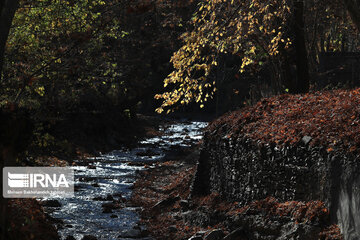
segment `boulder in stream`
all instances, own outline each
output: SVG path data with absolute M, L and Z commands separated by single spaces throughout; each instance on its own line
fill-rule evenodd
M 42 201 L 41 204 L 46 207 L 60 207 L 62 206 L 60 202 L 57 200 L 44 200 L 46 201 Z
M 86 235 L 80 240 L 96 240 L 98 239 L 94 236 L 90 235 Z

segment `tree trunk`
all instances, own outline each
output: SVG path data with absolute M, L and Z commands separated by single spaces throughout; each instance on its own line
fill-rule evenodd
M 4 62 L 4 55 L 6 43 L 9 33 L 11 26 L 12 21 L 16 11 L 18 7 L 19 0 L 0 0 L 0 80 L 1 82 L 2 70 Z
M 0 0 L 0 82 L 2 77 L 2 70 L 4 62 L 4 56 L 6 44 L 11 26 L 12 21 L 16 11 L 18 7 L 19 0 Z M 7 239 L 7 227 L 8 222 L 6 221 L 7 213 L 7 200 L 3 198 L 2 193 L 2 187 L 3 181 L 0 188 L 1 190 L 1 195 L 0 199 L 1 199 L 0 205 L 1 213 L 0 211 L 1 216 L 0 223 L 0 239 L 3 240 Z M 8 150 L 11 148 L 4 146 L 1 141 L 0 146 L 0 167 L 1 165 L 0 174 L 0 179 L 3 179 L 3 167 L 6 166 L 7 162 L 14 160 L 12 152 Z M 5 129 L 1 128 L 2 132 L 0 133 L 2 137 L 7 137 L 4 134 Z M 1 124 L 4 124 L 3 120 Z
M 308 93 L 310 86 L 310 80 L 308 62 L 307 52 L 305 39 L 304 26 L 304 3 L 301 1 L 296 1 L 294 5 L 294 9 L 295 27 L 294 25 L 295 38 L 294 42 L 296 53 L 296 73 L 297 77 L 296 86 L 291 92 L 298 93 Z
M 353 22 L 356 26 L 359 32 L 360 32 L 360 1 L 358 0 L 344 0 L 344 3 L 348 11 Z

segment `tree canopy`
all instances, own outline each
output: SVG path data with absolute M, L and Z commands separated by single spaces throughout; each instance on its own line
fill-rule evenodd
M 342 10 L 345 2 L 339 1 L 330 2 L 326 1 L 296 1 L 274 0 L 265 1 L 253 0 L 240 1 L 234 0 L 218 0 L 216 1 L 201 1 L 192 19 L 192 30 L 182 34 L 183 46 L 170 58 L 175 70 L 164 80 L 165 93 L 155 95 L 155 99 L 162 99 L 162 104 L 156 111 L 160 113 L 164 111 L 171 112 L 179 106 L 195 101 L 202 107 L 213 95 L 217 88 L 216 76 L 214 76 L 215 69 L 219 69 L 222 56 L 237 56 L 239 60 L 237 77 L 246 72 L 257 71 L 262 68 L 266 67 L 270 73 L 269 79 L 278 90 L 283 91 L 287 88 L 296 92 L 299 83 L 293 83 L 293 79 L 302 80 L 300 75 L 291 76 L 292 63 L 298 71 L 306 72 L 308 67 L 299 68 L 299 58 L 305 59 L 310 56 L 310 61 L 317 58 L 319 52 L 323 51 L 325 41 L 328 45 L 328 52 L 331 45 L 335 51 L 342 47 L 337 44 L 344 44 L 343 36 L 351 38 L 355 36 L 347 13 Z M 310 51 L 309 55 L 306 51 L 307 47 Z M 302 57 L 298 55 L 303 51 Z M 299 44 L 302 40 L 305 44 Z

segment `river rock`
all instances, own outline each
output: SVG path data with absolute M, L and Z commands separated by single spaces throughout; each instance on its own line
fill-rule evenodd
M 301 140 L 305 145 L 309 144 L 312 139 L 310 136 L 304 136 Z
M 136 153 L 137 156 L 145 156 L 150 157 L 154 156 L 159 155 L 159 154 L 150 149 L 148 149 L 145 151 Z
M 98 239 L 94 236 L 90 235 L 86 235 L 81 239 L 84 240 L 96 240 Z
M 174 233 L 178 231 L 177 227 L 174 225 L 173 225 L 168 228 L 170 229 L 168 229 L 170 233 Z
M 170 197 L 166 199 L 162 200 L 155 204 L 152 208 L 152 210 L 161 210 L 163 208 L 168 207 L 175 203 L 176 201 L 180 200 L 180 197 L 178 196 L 176 197 Z
M 187 211 L 189 208 L 189 201 L 187 200 L 181 200 L 179 203 L 181 208 L 182 208 L 183 211 Z
M 121 193 L 114 193 L 113 195 L 114 197 L 123 198 L 123 194 Z
M 209 226 L 213 226 L 222 222 L 226 220 L 226 218 L 225 213 L 220 211 L 206 208 L 202 207 L 192 211 L 188 211 L 181 214 L 185 223 L 189 225 L 194 225 L 199 226 L 203 228 L 205 228 Z
M 117 193 L 113 194 L 113 197 L 117 198 L 117 202 L 125 203 L 127 200 L 121 193 Z
M 84 187 L 81 185 L 75 184 L 74 187 L 74 192 L 78 192 L 84 190 Z
M 120 204 L 111 202 L 112 203 L 104 203 L 102 204 L 103 212 L 104 213 L 112 213 L 112 210 L 119 209 L 121 207 Z
M 136 225 L 132 228 L 139 231 L 140 231 L 140 237 L 146 237 L 150 234 L 149 233 L 145 225 Z
M 122 231 L 118 237 L 119 238 L 138 238 L 142 236 L 140 235 L 142 235 L 140 230 L 136 229 L 130 229 L 132 230 L 128 230 Z
M 88 165 L 87 168 L 90 169 L 96 169 L 96 166 L 94 165 Z
M 62 206 L 60 202 L 57 200 L 46 200 L 41 202 L 43 206 L 48 207 L 60 207 Z
M 106 199 L 100 196 L 96 196 L 98 197 L 94 197 L 93 200 L 94 201 L 105 201 Z
M 113 201 L 114 199 L 112 195 L 108 194 L 106 198 L 107 201 Z
M 248 237 L 247 237 L 245 232 L 243 228 L 241 228 L 243 227 L 239 228 L 233 231 L 224 237 L 223 240 L 248 240 Z
M 47 215 L 47 217 L 49 220 L 50 221 L 55 224 L 59 225 L 63 225 L 64 223 L 65 222 L 61 219 L 52 217 L 53 216 Z
M 223 231 L 224 230 L 218 229 L 214 229 L 216 230 L 213 230 L 207 234 L 206 235 L 204 239 L 207 240 L 219 240 L 223 239 L 223 238 L 225 235 Z
M 82 176 L 84 177 L 80 177 L 79 180 L 81 182 L 90 182 L 95 180 L 95 178 L 91 176 Z

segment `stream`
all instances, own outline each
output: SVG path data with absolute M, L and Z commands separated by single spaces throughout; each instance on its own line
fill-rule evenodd
M 65 239 L 70 236 L 77 240 L 81 240 L 86 235 L 90 235 L 100 239 L 108 240 L 111 239 L 152 239 L 149 237 L 139 238 L 139 234 L 144 227 L 139 225 L 140 218 L 138 213 L 139 207 L 129 206 L 126 202 L 130 198 L 132 193 L 131 188 L 136 179 L 136 173 L 145 169 L 144 164 L 147 164 L 150 168 L 155 166 L 152 163 L 163 160 L 168 152 L 177 147 L 186 147 L 191 146 L 200 140 L 202 137 L 201 129 L 208 124 L 204 122 L 181 122 L 165 125 L 159 128 L 163 135 L 146 139 L 140 142 L 137 148 L 130 149 L 115 150 L 106 154 L 102 154 L 98 157 L 75 161 L 76 165 L 72 167 L 75 173 L 75 197 L 71 198 L 56 199 L 61 205 L 61 207 L 46 207 L 46 211 L 54 218 L 61 223 L 58 227 L 61 239 Z

